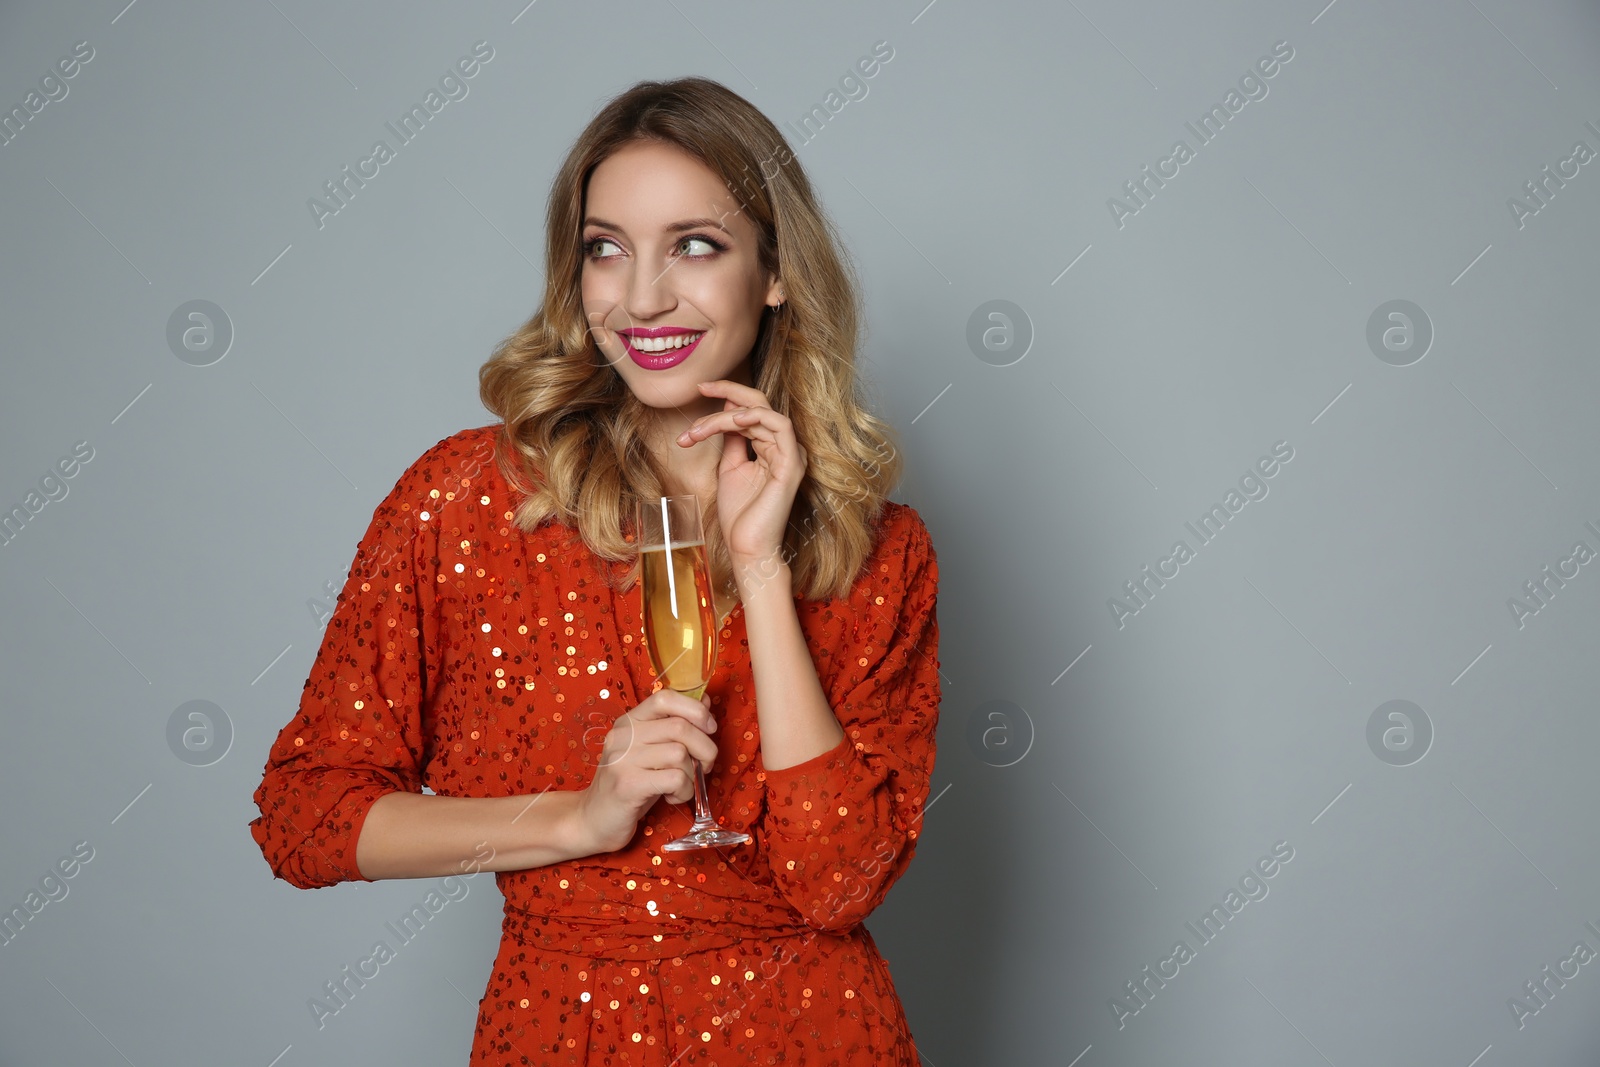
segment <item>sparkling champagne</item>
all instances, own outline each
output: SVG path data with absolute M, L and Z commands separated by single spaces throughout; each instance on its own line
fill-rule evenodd
M 646 642 L 655 671 L 666 686 L 699 700 L 709 682 L 716 656 L 716 625 L 714 599 L 709 584 L 704 541 L 673 543 L 669 552 L 662 544 L 642 546 L 643 619 Z

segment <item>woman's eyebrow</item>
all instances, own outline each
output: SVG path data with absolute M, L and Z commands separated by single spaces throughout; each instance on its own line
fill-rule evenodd
M 702 217 L 682 220 L 665 226 L 662 232 L 671 233 L 678 233 L 701 228 L 715 228 L 732 237 L 732 233 L 717 218 Z M 609 229 L 625 233 L 625 229 L 616 223 L 593 216 L 588 216 L 582 225 Z

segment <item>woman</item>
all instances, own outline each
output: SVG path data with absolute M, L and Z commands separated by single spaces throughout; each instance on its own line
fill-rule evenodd
M 910 863 L 929 792 L 939 700 L 936 555 L 916 511 L 885 499 L 902 466 L 889 429 L 856 398 L 857 289 L 807 180 L 775 127 L 744 99 L 706 78 L 640 83 L 607 105 L 580 136 L 555 180 L 547 216 L 547 276 L 543 307 L 480 370 L 480 396 L 501 422 L 448 436 L 414 462 L 376 511 L 337 603 L 295 717 L 278 736 L 267 761 L 251 831 L 276 875 L 297 886 L 494 871 L 505 902 L 501 947 L 478 1014 L 471 1064 L 919 1064 L 887 966 L 862 922 Z M 633 501 L 689 492 L 702 497 L 720 628 L 718 668 L 702 701 L 660 686 L 643 645 L 631 516 Z M 705 766 L 712 810 L 723 825 L 752 835 L 744 846 L 663 852 L 692 822 L 694 759 Z

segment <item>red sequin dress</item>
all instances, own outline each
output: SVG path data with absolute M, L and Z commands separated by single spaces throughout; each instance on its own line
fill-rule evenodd
M 624 849 L 543 867 L 495 873 L 505 901 L 500 948 L 479 1010 L 470 1065 L 859 1065 L 919 1067 L 909 1028 L 886 963 L 862 923 L 912 860 L 930 784 L 940 694 L 935 603 L 938 571 L 930 536 L 915 509 L 889 501 L 880 518 L 875 549 L 847 598 L 795 602 L 822 687 L 846 734 L 839 746 L 796 766 L 764 771 L 747 635 L 739 606 L 722 624 L 712 694 L 720 756 L 707 778 L 712 809 L 723 825 L 749 832 L 753 843 L 714 849 L 664 853 L 659 846 L 689 829 L 693 805 L 657 801 Z M 609 724 L 659 686 L 643 645 L 637 595 L 615 594 L 602 580 L 599 561 L 568 526 L 549 523 L 526 535 L 510 523 L 515 494 L 497 464 L 496 424 L 455 433 L 421 455 L 377 508 L 327 627 L 295 716 L 276 737 L 254 798 L 261 814 L 249 827 L 274 874 L 301 889 L 361 880 L 354 849 L 366 814 L 377 797 L 396 790 L 481 798 L 585 787 Z

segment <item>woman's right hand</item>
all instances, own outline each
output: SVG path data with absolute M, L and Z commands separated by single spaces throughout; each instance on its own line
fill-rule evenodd
M 659 689 L 616 720 L 605 737 L 593 781 L 581 791 L 577 814 L 582 834 L 597 853 L 623 849 L 633 838 L 640 818 L 664 795 L 673 803 L 691 802 L 694 796 L 694 761 L 697 757 L 708 771 L 715 762 L 718 748 L 710 734 L 716 729 L 708 695 L 696 700 L 669 688 Z

